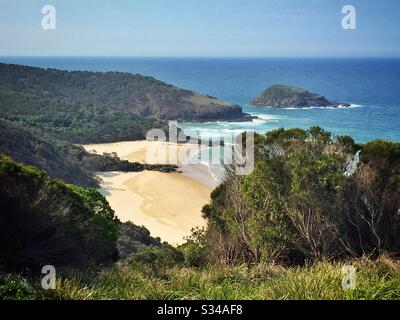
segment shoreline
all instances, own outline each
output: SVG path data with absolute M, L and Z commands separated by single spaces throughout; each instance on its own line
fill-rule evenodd
M 162 241 L 166 241 L 174 245 L 178 245 L 184 242 L 184 237 L 191 235 L 191 228 L 207 226 L 201 214 L 202 207 L 210 201 L 210 195 L 212 191 L 218 184 L 211 175 L 207 165 L 199 163 L 193 164 L 187 163 L 190 156 L 206 146 L 195 144 L 178 144 L 170 142 L 139 140 L 99 144 L 83 145 L 86 151 L 99 154 L 115 152 L 121 159 L 148 164 L 174 164 L 178 166 L 178 172 L 166 173 L 155 171 L 127 172 L 99 172 L 95 174 L 101 179 L 101 187 L 100 191 L 108 200 L 116 215 L 122 222 L 129 221 L 147 228 L 153 237 L 160 237 Z

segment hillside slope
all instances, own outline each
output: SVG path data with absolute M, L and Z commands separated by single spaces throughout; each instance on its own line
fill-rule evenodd
M 83 170 L 77 162 L 70 161 L 56 146 L 43 139 L 36 136 L 27 130 L 10 124 L 0 120 L 0 153 L 11 157 L 16 161 L 31 165 L 47 172 L 49 176 L 55 179 L 59 179 L 82 186 L 93 187 L 97 186 L 95 179 L 91 177 L 88 171 Z
M 95 107 L 98 112 L 121 112 L 143 117 L 151 117 L 161 120 L 187 120 L 191 121 L 220 120 L 240 120 L 246 117 L 239 106 L 208 96 L 201 95 L 189 90 L 181 89 L 150 77 L 135 74 L 116 72 L 89 72 L 75 71 L 71 72 L 52 69 L 47 69 L 7 64 L 0 64 L 0 91 L 24 93 L 24 97 L 29 97 L 64 105 L 72 112 L 79 106 Z
M 58 179 L 84 187 L 99 187 L 98 183 L 95 177 L 95 172 L 100 171 L 112 171 L 135 172 L 146 170 L 150 170 L 166 172 L 172 172 L 176 170 L 176 166 L 170 165 L 150 165 L 122 160 L 115 156 L 111 155 L 97 155 L 86 152 L 83 147 L 66 142 L 40 137 L 29 130 L 5 121 L 0 120 L 0 153 L 11 157 L 15 160 L 22 163 L 34 166 L 44 171 L 53 179 Z

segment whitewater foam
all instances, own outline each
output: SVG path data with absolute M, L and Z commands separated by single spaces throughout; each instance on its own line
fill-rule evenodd
M 340 105 L 336 107 L 329 106 L 327 107 L 318 106 L 302 107 L 290 107 L 280 108 L 278 109 L 291 110 L 301 110 L 320 109 L 330 109 L 334 110 L 337 109 L 341 109 L 358 108 L 363 107 L 362 105 L 354 104 L 349 105 L 351 106 L 346 106 Z M 267 108 L 271 108 L 272 110 L 272 106 Z

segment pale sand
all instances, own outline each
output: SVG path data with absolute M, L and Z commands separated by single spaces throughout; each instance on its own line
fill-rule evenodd
M 187 156 L 198 150 L 197 145 L 167 143 L 163 142 L 137 141 L 123 142 L 83 146 L 91 153 L 94 149 L 98 154 L 116 152 L 120 158 L 145 163 L 177 164 L 183 173 L 164 173 L 153 171 L 149 171 L 125 173 L 118 172 L 98 173 L 98 176 L 102 179 L 101 190 L 121 221 L 131 221 L 138 225 L 142 225 L 149 229 L 152 235 L 172 244 L 180 244 L 184 241 L 184 237 L 190 235 L 192 227 L 205 226 L 206 222 L 201 215 L 201 208 L 210 201 L 210 193 L 217 184 L 210 175 L 207 167 L 201 164 L 187 164 Z
M 190 154 L 197 151 L 203 147 L 196 144 L 179 144 L 166 142 L 141 140 L 139 141 L 127 141 L 114 143 L 110 143 L 86 145 L 82 146 L 89 152 L 94 152 L 99 154 L 116 152 L 121 159 L 123 159 L 144 163 L 153 164 L 181 164 L 185 162 Z

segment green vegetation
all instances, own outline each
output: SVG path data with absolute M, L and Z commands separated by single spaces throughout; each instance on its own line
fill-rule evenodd
M 0 218 L 0 228 L 6 231 L 0 234 L 0 299 L 400 299 L 400 144 L 378 140 L 360 145 L 347 136 L 332 138 L 330 133 L 313 126 L 310 130 L 292 129 L 280 129 L 256 137 L 254 170 L 249 176 L 236 176 L 233 166 L 229 168 L 224 182 L 212 192 L 212 202 L 202 209 L 209 223 L 205 229 L 196 229 L 183 245 L 176 248 L 151 237 L 148 230 L 130 223 L 120 224 L 107 202 L 97 191 L 48 179 L 45 173 L 33 167 L 19 164 L 6 157 L 0 157 L 0 205 L 3 209 Z M 55 290 L 45 290 L 40 287 L 40 273 L 36 268 L 45 264 L 57 265 L 57 282 Z M 343 290 L 342 285 L 342 269 L 343 265 L 352 265 L 357 269 L 355 289 Z
M 0 154 L 8 155 L 17 161 L 34 166 L 47 172 L 49 177 L 85 187 L 99 187 L 98 183 L 93 177 L 93 172 L 114 170 L 125 171 L 144 171 L 143 165 L 123 161 L 110 155 L 90 155 L 82 148 L 73 144 L 82 144 L 144 139 L 148 131 L 155 128 L 163 129 L 168 135 L 166 122 L 156 120 L 164 117 L 161 113 L 172 115 L 171 110 L 157 110 L 168 104 L 178 111 L 177 105 L 184 103 L 184 98 L 191 97 L 194 93 L 174 87 L 149 77 L 115 72 L 104 73 L 86 72 L 71 72 L 4 64 L 0 64 Z M 171 166 L 147 166 L 146 169 L 169 172 L 176 170 Z M 188 102 L 189 109 L 193 106 Z
M 0 260 L 3 268 L 14 270 L 39 267 L 48 264 L 80 267 L 86 265 L 111 262 L 116 259 L 117 255 L 116 243 L 117 239 L 117 221 L 112 210 L 103 196 L 97 191 L 93 189 L 86 189 L 66 184 L 58 180 L 48 180 L 46 173 L 33 167 L 15 163 L 9 158 L 0 155 L 0 205 L 2 209 L 0 224 L 2 231 L 0 238 Z
M 328 101 L 325 97 L 308 91 L 304 89 L 296 87 L 284 85 L 272 85 L 262 92 L 261 95 L 254 99 L 251 103 L 255 106 L 266 106 L 278 108 L 295 107 L 295 108 L 308 107 L 333 107 L 344 106 L 348 107 L 351 105 L 347 103 L 333 102 Z
M 86 155 L 90 157 L 83 148 L 66 143 L 50 141 L 37 136 L 30 131 L 5 121 L 0 121 L 0 153 L 11 157 L 16 161 L 31 165 L 43 170 L 53 179 L 60 179 L 67 182 L 89 187 L 97 187 L 98 185 L 91 173 L 93 170 L 85 164 Z
M 82 104 L 78 103 L 70 104 L 60 101 L 54 97 L 48 97 L 36 96 L 30 93 L 1 91 L 0 86 L 0 117 L 22 127 L 31 129 L 35 133 L 46 139 L 51 140 L 57 139 L 82 144 L 144 139 L 146 138 L 146 133 L 153 128 L 164 128 L 165 125 L 153 119 L 140 117 L 129 112 L 118 110 L 110 110 L 103 108 L 97 107 L 91 104 Z
M 240 107 L 169 85 L 153 78 L 135 74 L 116 72 L 84 72 L 78 71 L 70 72 L 52 69 L 46 69 L 7 64 L 0 64 L 0 118 L 8 120 L 25 127 L 31 128 L 43 136 L 82 144 L 144 139 L 148 131 L 153 128 L 165 128 L 165 120 L 202 120 L 241 119 L 245 116 Z
M 171 172 L 176 170 L 176 166 L 170 165 L 146 165 L 139 163 L 134 163 L 119 159 L 115 154 L 106 154 L 100 155 L 87 153 L 83 147 L 54 139 L 45 139 L 35 134 L 31 131 L 5 121 L 0 121 L 0 154 L 4 154 L 11 157 L 16 161 L 34 166 L 46 172 L 51 178 L 86 187 L 99 187 L 98 183 L 94 177 L 94 172 L 103 171 L 116 171 L 133 172 L 145 170 L 154 170 L 166 172 Z
M 152 238 L 146 229 L 129 224 L 122 224 L 115 216 L 106 199 L 96 189 L 84 188 L 68 184 L 58 180 L 49 180 L 46 173 L 31 166 L 16 163 L 10 158 L 0 155 L 0 206 L 2 210 L 0 216 L 0 227 L 2 231 L 0 235 L 0 270 L 6 270 L 26 272 L 34 271 L 39 267 L 49 264 L 65 267 L 83 268 L 111 263 L 119 258 L 118 249 L 127 256 L 151 245 L 160 246 L 159 240 Z
M 84 144 L 89 143 L 144 139 L 148 130 L 155 128 L 162 128 L 164 125 L 156 120 L 142 117 L 128 110 L 129 102 L 127 97 L 132 93 L 126 83 L 131 78 L 126 74 L 110 73 L 72 72 L 26 67 L 14 65 L 0 64 L 0 117 L 26 128 L 30 128 L 46 139 L 55 139 Z M 147 84 L 145 77 L 133 76 L 132 83 L 137 84 L 144 90 Z
M 67 271 L 58 278 L 55 290 L 43 290 L 40 286 L 40 279 L 14 281 L 3 287 L 0 279 L 0 297 L 20 297 L 26 299 L 76 299 L 80 300 L 93 299 L 219 299 L 370 299 L 400 299 L 400 264 L 386 257 L 382 257 L 376 261 L 358 260 L 351 263 L 357 268 L 356 289 L 342 290 L 342 263 L 319 262 L 312 265 L 300 267 L 285 267 L 274 265 L 258 264 L 254 266 L 243 265 L 231 266 L 217 266 L 200 269 L 178 266 L 172 267 L 157 275 L 144 273 L 141 269 L 127 265 L 106 268 L 97 273 Z
M 204 248 L 211 262 L 226 264 L 249 262 L 277 262 L 290 265 L 316 261 L 322 259 L 340 259 L 365 256 L 375 257 L 386 252 L 395 256 L 400 255 L 400 144 L 383 141 L 373 141 L 364 145 L 356 145 L 350 137 L 343 137 L 333 140 L 330 134 L 316 126 L 306 131 L 298 129 L 272 131 L 263 136 L 256 136 L 256 156 L 254 173 L 244 177 L 235 175 L 233 170 L 228 170 L 227 180 L 212 193 L 212 203 L 204 207 L 203 211 L 210 224 L 205 236 L 208 243 Z M 361 161 L 357 166 L 353 164 L 356 150 L 361 150 Z

